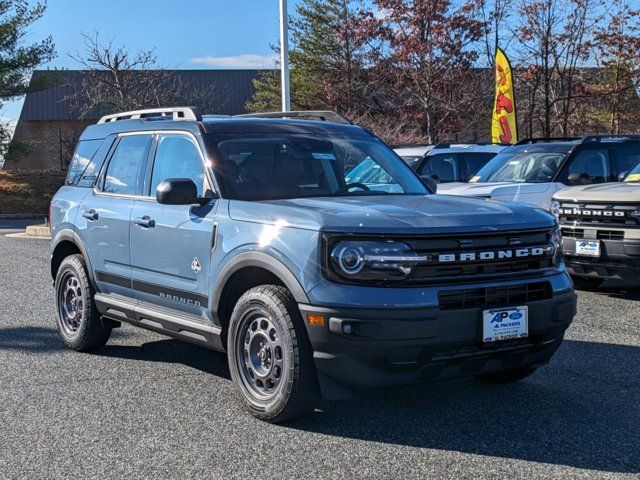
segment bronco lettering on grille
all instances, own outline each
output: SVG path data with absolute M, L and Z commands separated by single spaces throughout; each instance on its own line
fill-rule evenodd
M 626 213 L 625 211 L 616 211 L 608 209 L 590 209 L 568 208 L 560 208 L 561 214 L 568 215 L 590 216 L 595 217 L 625 217 Z
M 553 254 L 554 247 L 549 246 L 547 247 L 529 247 L 517 249 L 483 251 L 475 252 L 451 253 L 439 254 L 437 258 L 439 263 L 460 262 L 487 261 L 515 258 L 536 257 Z

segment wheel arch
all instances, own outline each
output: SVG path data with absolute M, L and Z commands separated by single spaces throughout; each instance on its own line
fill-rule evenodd
M 59 268 L 62 262 L 67 256 L 75 254 L 81 254 L 87 267 L 87 273 L 93 287 L 98 292 L 90 260 L 86 249 L 77 233 L 69 229 L 64 229 L 57 233 L 52 242 L 52 249 L 50 266 L 52 279 L 55 280 Z
M 262 252 L 244 252 L 231 259 L 222 269 L 216 280 L 212 293 L 211 305 L 214 322 L 223 329 L 223 335 L 225 334 L 226 326 L 235 302 L 244 291 L 262 284 L 273 284 L 285 286 L 291 293 L 297 303 L 308 303 L 308 298 L 301 284 L 292 272 L 283 263 L 272 256 Z

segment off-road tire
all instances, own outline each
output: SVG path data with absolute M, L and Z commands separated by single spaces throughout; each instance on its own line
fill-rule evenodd
M 282 286 L 264 285 L 250 289 L 242 295 L 235 305 L 230 319 L 227 350 L 231 375 L 246 409 L 257 418 L 273 423 L 290 421 L 307 415 L 313 411 L 320 397 L 320 392 L 310 343 L 297 305 L 290 292 Z M 276 359 L 279 350 L 280 360 Z
M 598 288 L 604 281 L 604 279 L 578 276 L 573 276 L 572 278 L 574 285 L 577 289 L 584 290 L 592 290 Z
M 479 380 L 490 383 L 503 384 L 513 383 L 524 379 L 528 377 L 536 371 L 536 367 L 524 366 L 499 372 L 489 374 L 479 375 L 475 378 Z
M 85 352 L 97 350 L 106 344 L 112 331 L 113 323 L 107 319 L 102 319 L 96 308 L 94 301 L 94 290 L 89 279 L 85 262 L 81 255 L 77 254 L 66 257 L 62 262 L 58 270 L 54 284 L 56 299 L 56 315 L 58 331 L 63 342 L 70 348 L 77 351 Z M 69 312 L 75 309 L 75 315 L 71 316 Z

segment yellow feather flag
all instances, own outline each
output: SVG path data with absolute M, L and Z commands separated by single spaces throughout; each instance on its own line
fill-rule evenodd
M 504 52 L 498 47 L 495 57 L 495 81 L 496 85 L 494 106 L 492 114 L 491 136 L 494 143 L 509 143 L 513 144 L 517 143 L 517 131 L 516 104 L 511 65 Z

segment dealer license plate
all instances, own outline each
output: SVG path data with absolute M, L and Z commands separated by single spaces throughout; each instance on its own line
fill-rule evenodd
M 601 253 L 600 242 L 599 240 L 576 240 L 576 255 L 583 256 L 600 257 Z
M 483 313 L 483 336 L 484 342 L 491 342 L 528 337 L 528 306 L 522 306 L 520 307 L 505 308 L 486 310 Z

